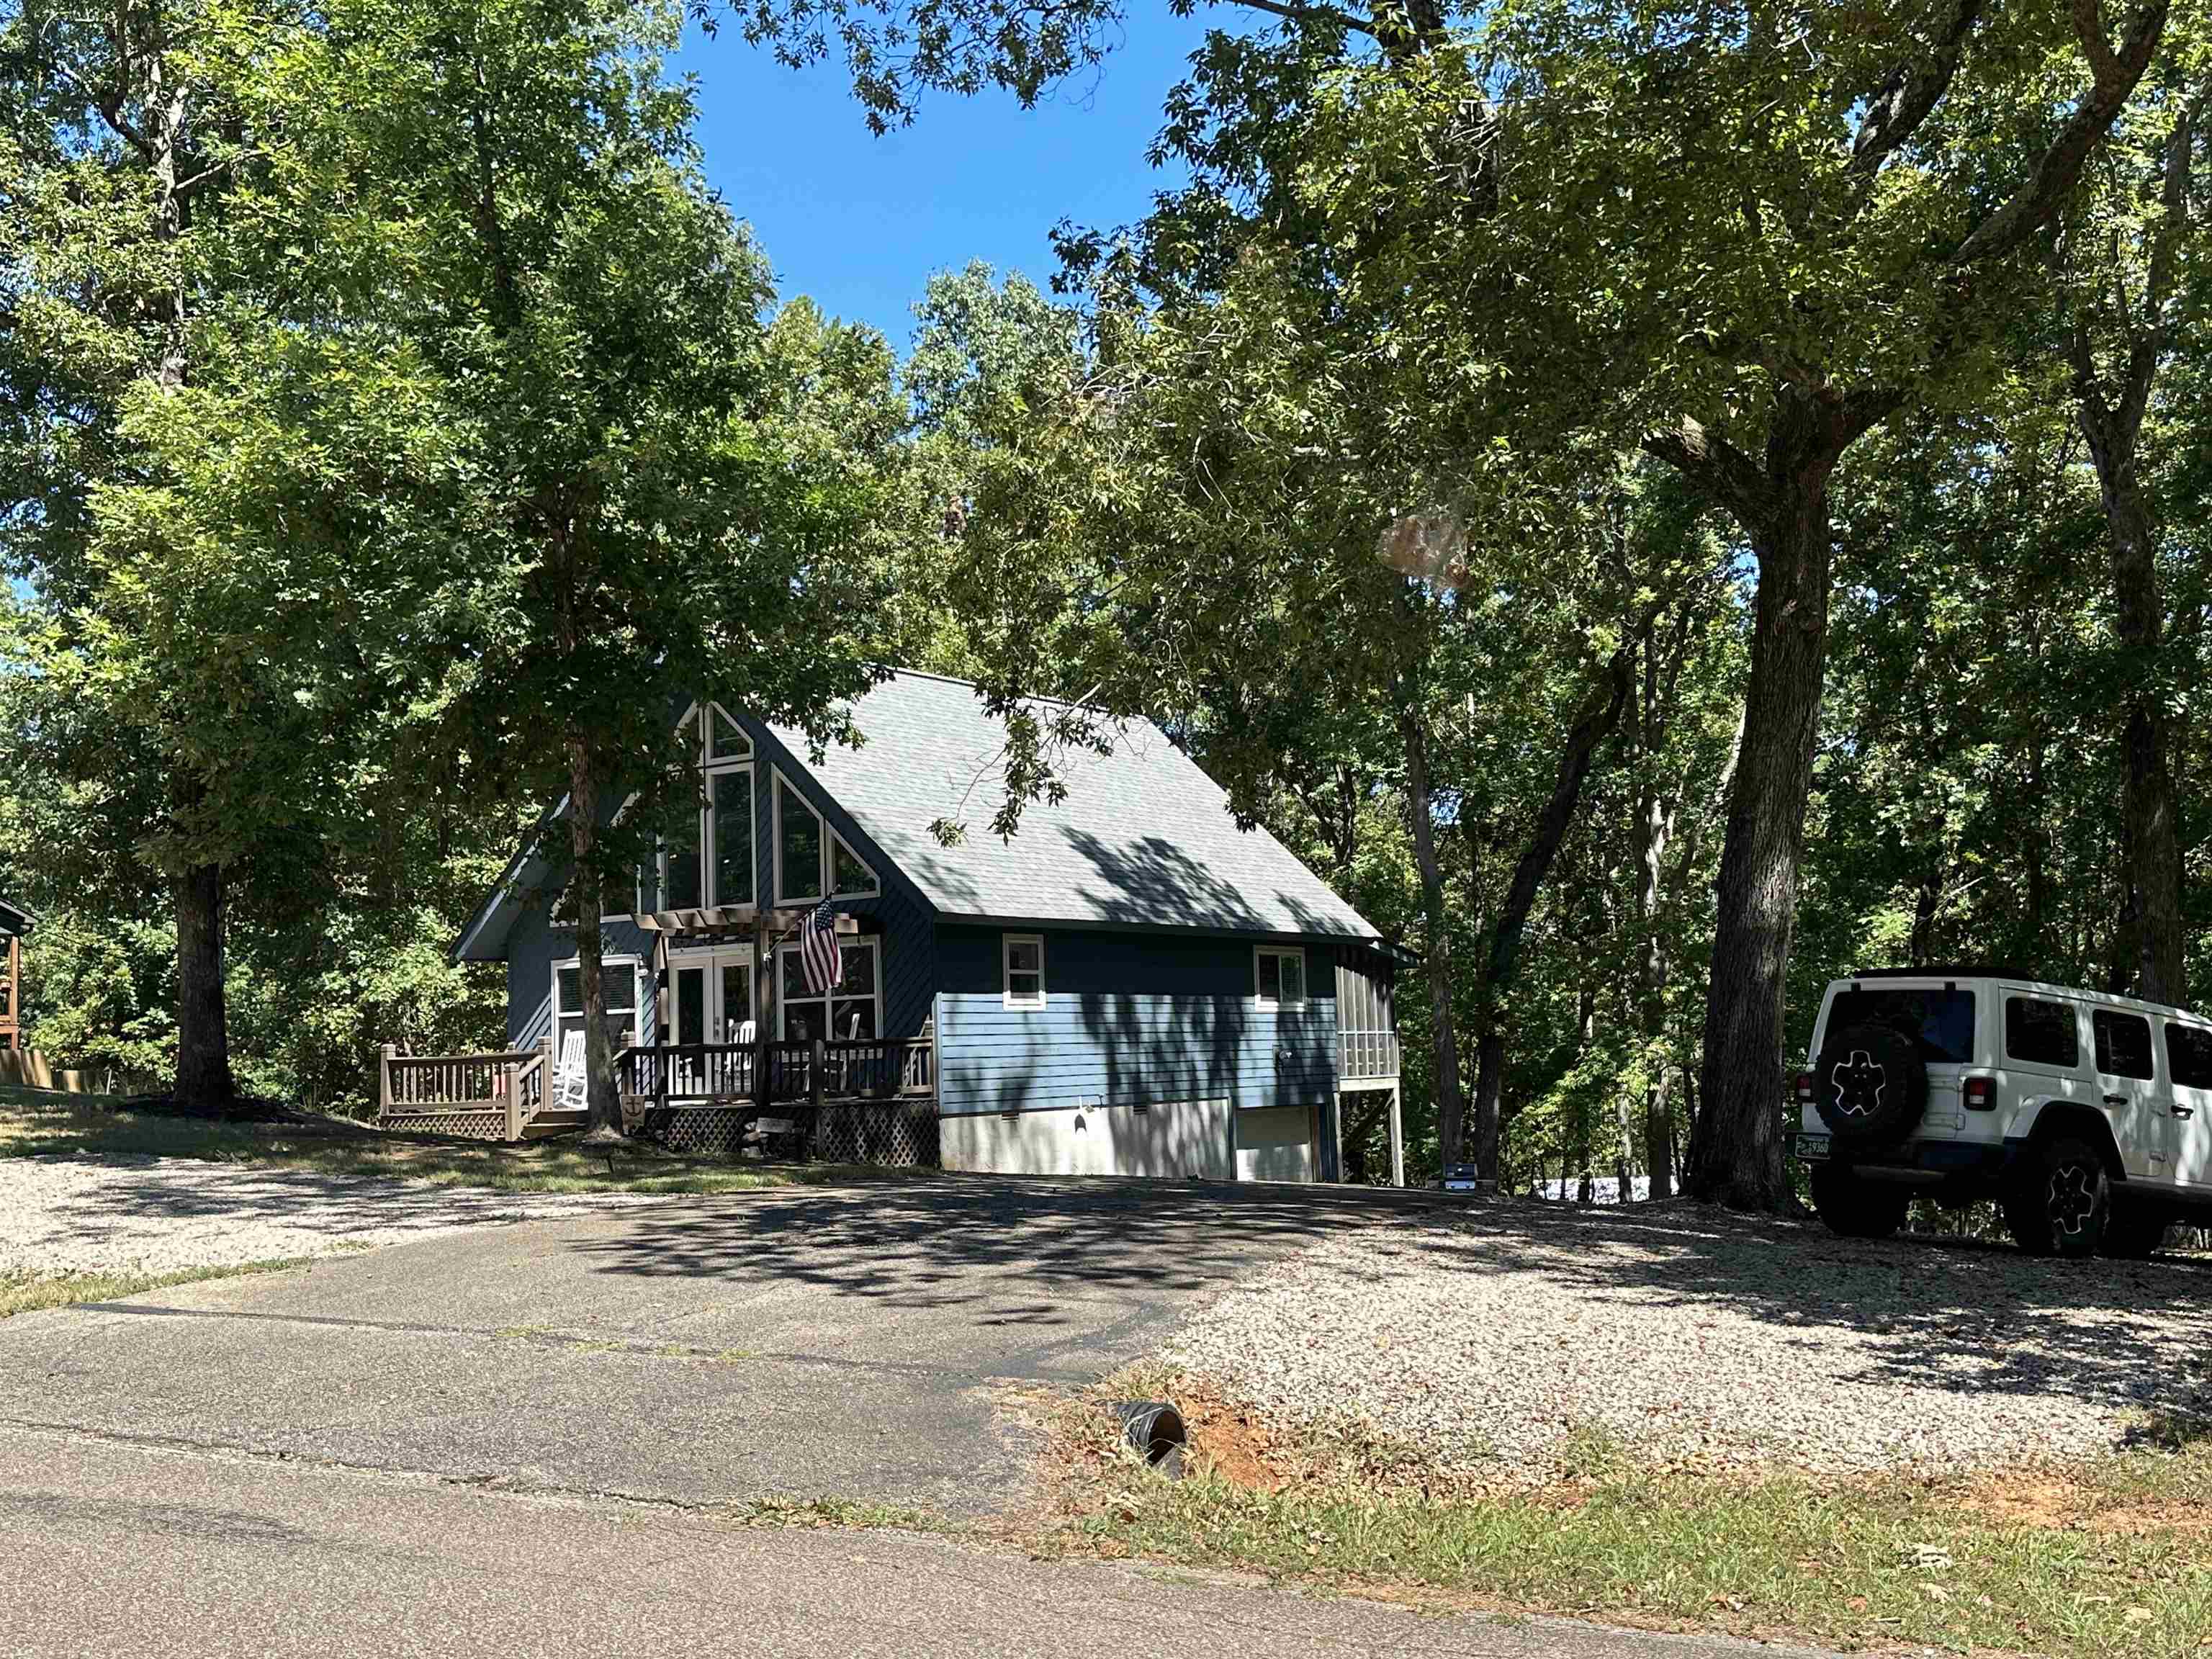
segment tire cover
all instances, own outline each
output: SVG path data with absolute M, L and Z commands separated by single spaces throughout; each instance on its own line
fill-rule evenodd
M 1862 1024 L 1830 1035 L 1814 1068 L 1816 1110 L 1835 1137 L 1857 1142 L 1876 1142 L 1902 1139 L 1921 1121 L 1928 1096 L 1928 1071 L 1912 1039 L 1892 1027 Z

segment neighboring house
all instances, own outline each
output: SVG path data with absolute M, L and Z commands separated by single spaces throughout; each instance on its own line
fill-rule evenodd
M 36 921 L 31 913 L 4 899 L 0 899 L 0 1048 L 13 1052 L 21 1050 L 21 941 Z
M 1339 1094 L 1347 1087 L 1388 1089 L 1396 1153 L 1398 1047 L 1390 1020 L 1390 961 L 1376 929 L 1262 829 L 1239 830 L 1222 791 L 1153 725 L 1133 722 L 1107 757 L 1084 752 L 1071 762 L 1065 800 L 1030 804 L 1010 842 L 987 830 L 1001 799 L 1005 732 L 965 682 L 899 672 L 854 705 L 862 744 L 811 758 L 805 738 L 718 706 L 688 713 L 706 788 L 697 825 L 641 875 L 626 911 L 602 919 L 611 1017 L 628 1095 L 708 1106 L 736 1091 L 716 1053 L 775 1043 L 832 1077 L 879 1048 L 907 1044 L 906 1079 L 933 1096 L 938 1155 L 946 1169 L 1298 1180 L 1338 1179 Z M 517 857 L 454 949 L 456 959 L 507 963 L 510 1050 L 562 1054 L 581 1027 L 573 929 L 553 918 L 565 871 L 539 858 Z M 808 994 L 794 928 L 825 896 L 840 913 L 844 981 L 827 998 Z M 950 818 L 974 826 L 957 845 L 944 845 L 931 825 Z

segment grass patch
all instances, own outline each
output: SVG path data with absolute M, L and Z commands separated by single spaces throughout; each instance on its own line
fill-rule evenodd
M 1570 1486 L 1486 1490 L 1419 1476 L 1401 1453 L 1345 1439 L 1244 1428 L 1209 1446 L 1206 1413 L 1195 1415 L 1189 1476 L 1171 1483 L 1119 1446 L 1103 1402 L 1127 1395 L 1122 1380 L 1063 1414 L 1053 1437 L 1062 1479 L 1051 1541 L 1064 1550 L 1258 1571 L 1279 1578 L 1449 1605 L 1587 1615 L 1634 1624 L 1801 1636 L 1838 1647 L 1924 1645 L 1940 1649 L 2170 1659 L 2212 1654 L 2212 1443 L 2201 1423 L 2187 1434 L 2165 1431 L 2109 1457 L 2002 1476 L 1826 1478 L 1783 1472 L 1692 1474 L 1650 1468 L 1616 1446 Z
M 830 1165 L 751 1165 L 678 1154 L 641 1140 L 608 1152 L 562 1139 L 510 1144 L 459 1141 L 390 1133 L 341 1118 L 308 1123 L 222 1121 L 122 1107 L 95 1097 L 9 1091 L 0 1096 L 0 1156 L 161 1157 L 307 1170 L 331 1176 L 394 1177 L 509 1191 L 551 1194 L 605 1192 L 704 1194 L 909 1177 L 874 1170 Z
M 0 1320 L 21 1313 L 92 1302 L 108 1301 L 159 1288 L 277 1270 L 302 1265 L 311 1258 L 288 1258 L 157 1273 L 78 1273 L 53 1275 L 0 1274 Z

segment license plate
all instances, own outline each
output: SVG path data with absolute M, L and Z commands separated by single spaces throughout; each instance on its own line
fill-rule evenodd
M 1826 1135 L 1800 1134 L 1796 1139 L 1797 1155 L 1802 1161 L 1809 1162 L 1827 1161 L 1830 1156 L 1830 1137 Z

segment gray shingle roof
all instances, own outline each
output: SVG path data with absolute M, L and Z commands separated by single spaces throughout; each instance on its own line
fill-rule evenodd
M 776 728 L 778 739 L 945 914 L 998 919 L 1189 927 L 1263 933 L 1375 938 L 1377 931 L 1264 829 L 1239 830 L 1223 791 L 1148 720 L 1130 723 L 1108 755 L 1077 754 L 1066 765 L 1066 799 L 1027 805 L 1012 842 L 1001 842 L 988 827 L 1006 795 L 1000 762 L 1006 733 L 968 684 L 933 676 L 899 672 L 854 704 L 855 722 L 866 740 L 860 748 L 834 747 L 816 763 L 801 732 Z M 943 817 L 967 824 L 968 836 L 952 848 L 939 844 L 929 826 Z

